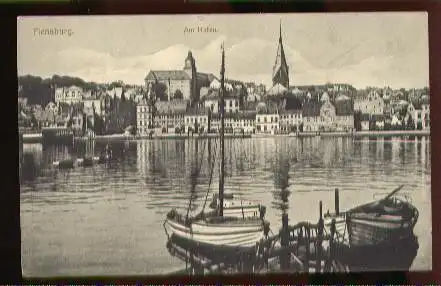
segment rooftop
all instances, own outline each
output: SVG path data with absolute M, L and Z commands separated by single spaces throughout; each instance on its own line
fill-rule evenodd
M 163 71 L 155 70 L 151 70 L 146 77 L 145 80 L 152 81 L 176 80 L 189 80 L 191 79 L 189 75 L 184 71 L 182 70 L 161 70 Z

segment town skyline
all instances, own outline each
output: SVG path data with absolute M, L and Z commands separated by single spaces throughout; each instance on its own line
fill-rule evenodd
M 389 86 L 393 88 L 421 88 L 429 85 L 427 13 L 413 13 L 359 13 L 283 15 L 279 14 L 237 15 L 231 16 L 234 20 L 225 19 L 227 15 L 151 16 L 35 17 L 19 17 L 18 22 L 18 75 L 29 74 L 46 78 L 55 74 L 78 77 L 90 81 L 102 83 L 121 80 L 127 84 L 143 85 L 145 77 L 150 70 L 179 70 L 183 68 L 185 55 L 191 50 L 195 58 L 198 72 L 218 74 L 220 69 L 220 46 L 224 41 L 226 50 L 226 77 L 233 79 L 271 86 L 273 65 L 277 49 L 280 22 L 282 22 L 282 35 L 285 52 L 290 71 L 290 86 L 323 84 L 327 82 L 352 84 L 356 89 L 368 86 Z M 58 36 L 34 35 L 36 26 L 40 29 L 61 28 L 71 29 L 72 33 Z M 209 27 L 216 32 L 196 33 L 183 32 L 188 27 Z M 160 32 L 152 32 L 158 27 L 164 27 Z M 163 38 L 165 30 L 168 36 Z

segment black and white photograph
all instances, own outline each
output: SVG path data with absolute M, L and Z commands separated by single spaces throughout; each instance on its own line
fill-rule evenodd
M 428 17 L 426 12 L 365 12 L 355 13 L 212 14 L 111 16 L 25 16 L 17 18 L 18 121 L 19 143 L 21 256 L 23 277 L 36 277 L 235 274 L 364 272 L 383 271 L 427 271 L 432 270 L 431 159 Z

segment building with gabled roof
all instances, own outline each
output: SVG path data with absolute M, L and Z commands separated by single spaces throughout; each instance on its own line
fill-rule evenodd
M 69 87 L 65 87 L 57 88 L 55 90 L 55 103 L 57 104 L 62 103 L 73 104 L 81 102 L 83 98 L 83 89 L 80 87 L 73 85 Z
M 303 121 L 302 110 L 300 109 L 285 109 L 280 111 L 279 115 L 280 121 L 280 130 L 287 133 L 300 131 L 300 126 Z
M 208 132 L 209 116 L 209 110 L 210 109 L 206 108 L 192 107 L 194 108 L 189 108 L 184 116 L 184 127 L 185 133 L 193 132 L 197 133 L 204 132 Z
M 184 127 L 184 117 L 186 113 L 188 106 L 188 101 L 181 99 L 176 99 L 165 102 L 166 101 L 157 101 L 155 105 L 156 109 L 155 119 L 155 125 L 158 126 L 165 127 L 167 132 L 171 129 L 176 129 L 176 127 L 180 128 Z
M 197 72 L 196 63 L 191 51 L 189 51 L 184 63 L 184 66 L 182 70 L 150 70 L 145 79 L 145 84 L 148 91 L 154 88 L 156 93 L 162 93 L 156 95 L 163 100 L 182 99 L 180 98 L 190 101 L 191 105 L 195 104 L 199 101 L 200 95 L 200 89 L 203 87 L 208 87 L 212 81 L 217 78 L 211 73 L 203 73 Z M 162 88 L 157 89 L 158 85 Z
M 256 107 L 256 120 L 255 124 L 256 128 L 256 133 L 269 133 L 273 134 L 278 133 L 280 129 L 279 122 L 279 115 L 280 107 L 278 103 L 271 101 L 264 102 L 259 102 Z

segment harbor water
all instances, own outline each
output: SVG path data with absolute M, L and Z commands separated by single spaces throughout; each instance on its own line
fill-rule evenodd
M 218 190 L 219 158 L 219 141 L 212 139 L 143 140 L 127 142 L 80 142 L 73 146 L 59 145 L 24 144 L 21 168 L 21 214 L 22 266 L 24 276 L 133 275 L 165 274 L 184 268 L 186 264 L 171 256 L 166 249 L 166 236 L 162 225 L 166 215 L 173 207 L 184 213 L 189 205 L 189 196 L 196 197 L 191 211 L 198 212 L 203 204 L 207 190 L 212 193 Z M 291 224 L 301 221 L 317 222 L 319 213 L 319 200 L 323 201 L 324 211 L 334 211 L 334 188 L 340 189 L 340 211 L 386 195 L 399 185 L 404 184 L 403 193 L 408 195 L 420 213 L 415 232 L 419 241 L 419 251 L 411 270 L 428 270 L 432 267 L 431 205 L 431 148 L 430 137 L 393 138 L 312 137 L 306 138 L 285 137 L 265 138 L 228 139 L 225 143 L 226 191 L 240 198 L 260 201 L 267 206 L 266 216 L 274 233 L 280 228 L 282 211 L 288 213 Z M 101 154 L 105 149 L 109 143 L 114 157 L 109 162 L 91 167 L 79 167 L 68 170 L 59 170 L 53 167 L 53 161 Z M 212 183 L 209 190 L 211 160 L 216 160 Z M 193 170 L 200 170 L 197 180 L 191 180 Z

